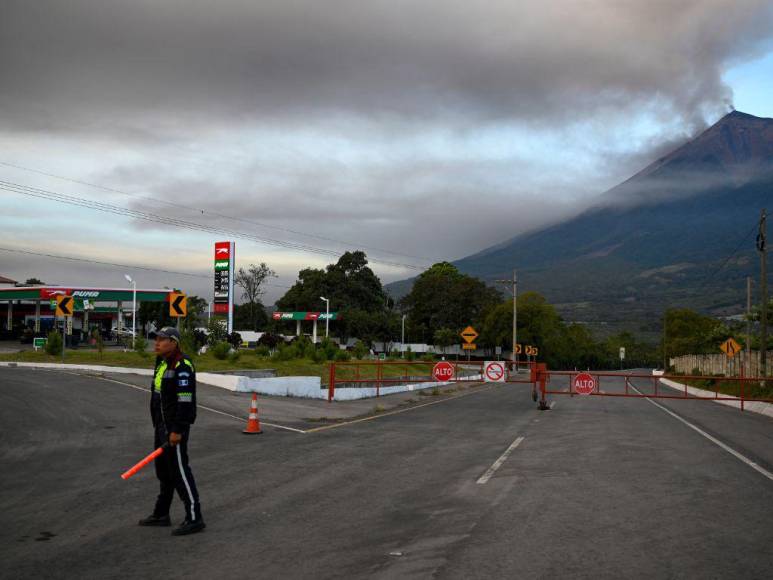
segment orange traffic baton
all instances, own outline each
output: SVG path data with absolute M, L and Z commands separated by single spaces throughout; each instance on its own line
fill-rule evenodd
M 139 462 L 124 473 L 121 476 L 122 479 L 126 480 L 131 477 L 150 463 L 163 453 L 170 445 L 167 443 L 158 448 Z

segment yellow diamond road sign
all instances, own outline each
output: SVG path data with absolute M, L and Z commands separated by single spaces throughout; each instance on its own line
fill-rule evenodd
M 479 335 L 473 327 L 469 326 L 463 330 L 460 334 L 463 339 L 464 339 L 466 343 L 470 344 L 474 342 L 474 341 Z
M 73 316 L 73 309 L 74 305 L 72 296 L 58 295 L 56 298 L 56 316 Z
M 740 344 L 731 337 L 721 344 L 720 348 L 729 358 L 733 358 L 742 348 Z

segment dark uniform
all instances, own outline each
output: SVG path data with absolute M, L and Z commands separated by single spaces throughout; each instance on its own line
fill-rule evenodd
M 182 437 L 182 441 L 174 447 L 169 449 L 155 460 L 156 473 L 160 483 L 160 491 L 154 512 L 157 516 L 168 515 L 175 489 L 185 505 L 186 521 L 197 521 L 201 519 L 199 500 L 194 478 L 188 463 L 187 446 L 191 426 L 196 420 L 196 388 L 195 370 L 191 360 L 178 351 L 177 356 L 172 361 L 158 357 L 155 368 L 150 409 L 155 433 L 154 446 L 159 447 L 169 440 L 169 433 L 179 433 Z
M 172 533 L 179 534 L 192 533 L 204 527 L 196 484 L 188 462 L 187 449 L 191 426 L 196 420 L 196 382 L 195 369 L 192 361 L 177 349 L 170 359 L 157 356 L 151 390 L 150 412 L 154 431 L 154 447 L 158 448 L 168 443 L 170 433 L 181 434 L 181 441 L 173 447 L 169 445 L 154 463 L 157 476 L 160 482 L 160 490 L 153 513 L 150 517 L 140 521 L 140 525 L 170 525 L 169 513 L 175 490 L 185 505 L 186 518 L 182 525 Z M 179 334 L 174 328 L 163 328 L 156 335 L 179 340 Z

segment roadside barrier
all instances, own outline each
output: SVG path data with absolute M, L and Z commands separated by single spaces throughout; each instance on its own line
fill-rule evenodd
M 250 411 L 246 427 L 242 432 L 246 434 L 258 434 L 262 433 L 260 422 L 258 417 L 257 398 L 257 394 L 253 393 L 250 409 Z
M 535 387 L 540 392 L 539 409 L 545 410 L 550 408 L 547 399 L 548 395 L 589 396 L 685 400 L 698 400 L 737 403 L 742 412 L 746 404 L 754 402 L 773 403 L 773 379 L 758 377 L 737 377 L 686 375 L 647 374 L 631 372 L 565 371 L 549 371 L 544 363 L 538 363 L 532 375 Z
M 483 373 L 485 361 L 352 361 L 350 362 L 329 362 L 328 389 L 328 401 L 334 400 L 336 388 L 375 388 L 377 398 L 381 393 L 381 388 L 400 385 L 421 384 L 429 388 L 436 382 L 440 385 L 445 383 L 484 382 Z M 519 373 L 535 367 L 533 362 L 519 361 L 517 364 L 511 361 L 501 361 L 506 366 L 506 378 L 504 382 L 532 384 L 533 369 L 529 375 Z

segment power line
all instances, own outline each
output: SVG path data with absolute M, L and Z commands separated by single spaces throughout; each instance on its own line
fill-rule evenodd
M 338 252 L 310 245 L 258 236 L 244 232 L 206 225 L 195 222 L 123 207 L 76 196 L 59 193 L 30 186 L 0 180 L 0 189 L 19 194 L 76 206 L 103 212 L 172 226 L 190 230 L 245 239 L 259 243 L 283 248 L 336 257 L 341 256 Z M 421 271 L 425 268 L 410 264 L 371 258 L 369 261 L 391 266 Z
M 95 188 L 130 197 L 172 207 L 194 211 L 203 215 L 207 215 L 275 230 L 306 237 L 339 244 L 345 247 L 357 247 L 387 254 L 429 262 L 437 261 L 430 258 L 406 254 L 375 247 L 318 235 L 255 221 L 200 208 L 143 195 L 134 194 L 113 188 L 89 182 L 66 177 L 8 162 L 0 161 L 1 165 L 77 184 Z
M 119 267 L 137 270 L 150 271 L 192 277 L 212 279 L 211 275 L 191 273 L 150 267 L 101 261 L 83 258 L 36 252 L 4 247 L 0 247 L 0 251 L 38 256 L 73 261 L 109 266 Z M 267 283 L 263 283 L 263 285 L 286 289 L 292 288 L 289 286 Z

